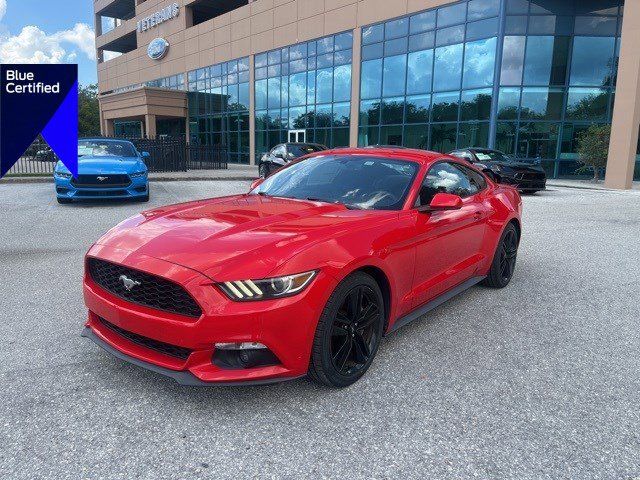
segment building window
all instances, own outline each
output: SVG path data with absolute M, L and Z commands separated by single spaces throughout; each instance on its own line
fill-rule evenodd
M 206 145 L 219 145 L 227 149 L 230 163 L 249 163 L 249 132 L 250 128 L 249 111 L 249 58 L 243 58 L 188 72 L 190 137 L 191 143 Z
M 353 33 L 347 32 L 255 55 L 256 154 L 260 155 L 279 143 L 288 141 L 288 130 L 305 130 L 307 142 L 321 143 L 330 147 L 349 146 L 349 137 Z
M 363 28 L 362 35 L 361 102 L 360 109 L 359 146 L 378 144 L 399 145 L 447 152 L 459 146 L 487 146 L 497 47 L 499 0 L 472 0 L 468 2 L 460 2 L 410 16 Z

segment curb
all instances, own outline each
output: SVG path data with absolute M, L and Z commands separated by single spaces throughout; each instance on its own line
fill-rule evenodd
M 181 177 L 149 177 L 150 182 L 166 182 L 189 181 L 254 181 L 258 176 L 236 175 L 237 176 L 223 177 L 211 177 L 203 176 Z M 53 177 L 46 176 L 48 177 L 6 177 L 0 180 L 0 185 L 5 184 L 30 184 L 53 183 Z

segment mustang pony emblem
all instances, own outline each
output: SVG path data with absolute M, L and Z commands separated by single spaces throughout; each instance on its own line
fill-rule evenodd
M 106 180 L 110 177 L 102 176 L 96 176 L 97 180 L 101 182 Z
M 135 287 L 141 284 L 141 282 L 132 279 L 123 274 L 119 278 L 119 280 L 123 285 L 127 291 L 130 291 Z

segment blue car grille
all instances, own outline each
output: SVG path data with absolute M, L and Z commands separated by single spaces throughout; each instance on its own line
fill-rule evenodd
M 130 302 L 184 316 L 198 318 L 202 313 L 201 308 L 186 290 L 177 284 L 161 277 L 95 258 L 89 258 L 87 262 L 88 272 L 95 283 L 112 294 Z M 124 285 L 123 276 L 137 283 L 129 291 Z
M 132 183 L 128 174 L 112 174 L 90 175 L 81 174 L 76 180 L 75 178 L 71 180 L 71 184 L 75 187 L 80 188 L 119 188 L 128 186 Z
M 127 196 L 128 192 L 125 190 L 79 190 L 74 196 L 81 197 L 108 197 Z

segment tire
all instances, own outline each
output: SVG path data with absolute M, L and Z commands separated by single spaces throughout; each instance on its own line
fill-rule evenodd
M 61 204 L 69 204 L 73 201 L 71 199 L 67 198 L 56 197 L 58 203 Z
M 515 268 L 519 243 L 518 233 L 513 223 L 509 223 L 503 232 L 499 242 L 487 277 L 483 280 L 482 284 L 492 288 L 505 288 L 510 282 Z
M 265 179 L 270 175 L 271 171 L 270 165 L 267 163 L 261 163 L 259 167 L 259 175 L 260 177 Z
M 377 352 L 383 333 L 385 317 L 383 296 L 375 280 L 370 276 L 361 272 L 356 272 L 345 279 L 335 289 L 323 310 L 315 332 L 308 374 L 311 379 L 320 384 L 336 388 L 346 387 L 354 383 L 363 376 L 370 366 Z

